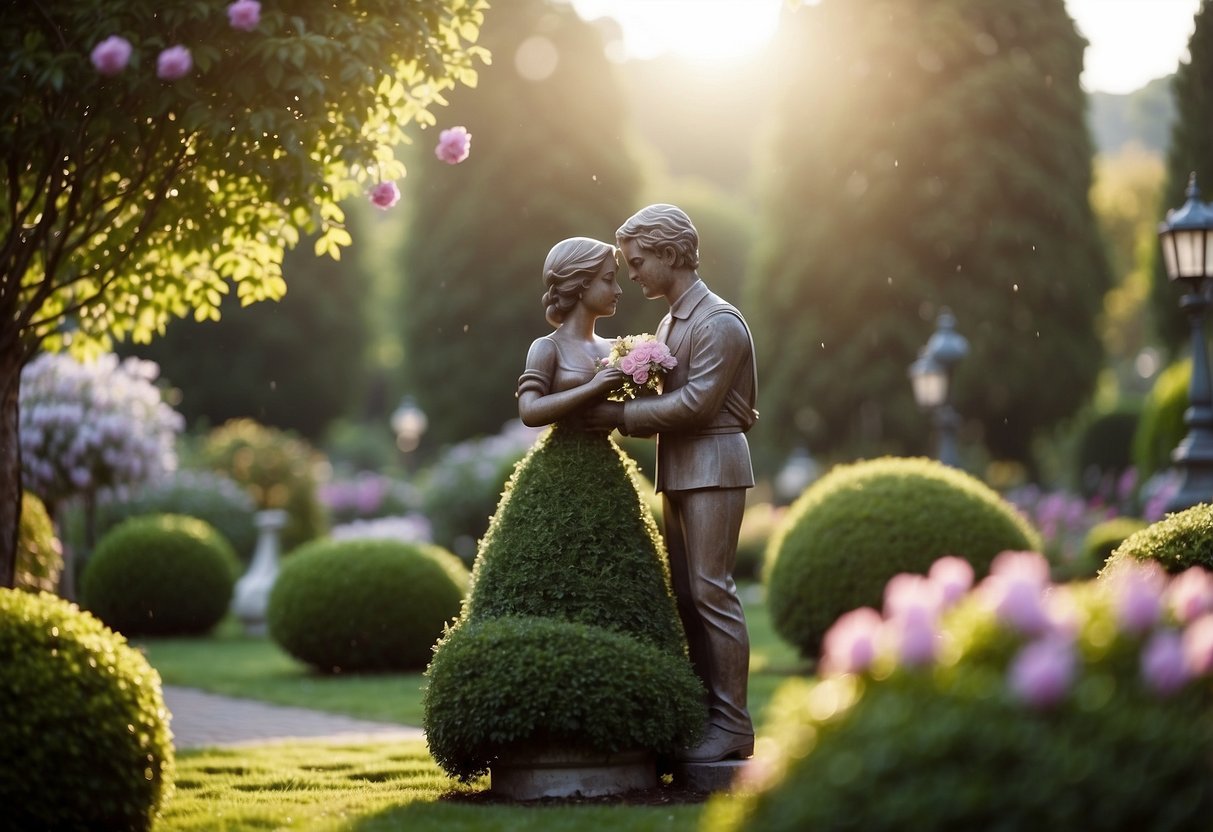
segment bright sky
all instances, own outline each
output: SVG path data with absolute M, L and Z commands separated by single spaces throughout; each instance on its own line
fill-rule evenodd
M 669 51 L 700 62 L 737 56 L 761 47 L 772 37 L 784 0 L 570 0 L 581 15 L 589 20 L 608 15 L 617 19 L 623 31 L 626 57 L 646 58 Z M 1154 79 L 1173 73 L 1185 51 L 1193 26 L 1193 19 L 1201 0 L 1066 0 L 1067 8 L 1089 42 L 1082 81 L 1088 91 L 1127 93 Z

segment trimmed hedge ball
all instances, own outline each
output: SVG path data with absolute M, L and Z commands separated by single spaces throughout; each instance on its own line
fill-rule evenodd
M 1176 574 L 1192 566 L 1200 566 L 1213 571 L 1213 504 L 1199 504 L 1185 510 L 1171 514 L 1126 538 L 1108 557 L 1104 571 L 1113 568 L 1118 562 L 1128 559 L 1157 561 L 1168 573 Z
M 143 656 L 93 616 L 52 595 L 0 588 L 0 757 L 0 796 L 6 829 L 95 829 L 148 830 L 171 787 L 174 757 L 159 677 Z
M 477 623 L 462 622 L 444 637 L 427 672 L 430 681 L 424 695 L 426 737 L 432 756 L 448 774 L 466 781 L 487 772 L 492 761 L 502 753 L 544 742 L 605 753 L 641 749 L 670 753 L 697 740 L 704 719 L 702 686 L 684 658 L 624 634 L 589 625 L 532 617 L 501 617 Z
M 900 572 L 925 573 L 933 561 L 946 554 L 966 558 L 980 576 L 996 554 L 1006 550 L 1040 550 L 1041 538 L 1026 519 L 989 487 L 966 473 L 929 459 L 887 457 L 836 467 L 809 487 L 789 508 L 772 541 L 766 578 L 771 618 L 777 633 L 808 657 L 816 657 L 825 631 L 844 612 L 862 606 L 879 607 L 886 582 Z
M 209 632 L 226 614 L 241 564 L 227 540 L 206 521 L 180 515 L 164 514 L 132 518 L 111 529 L 99 542 L 81 577 L 81 596 L 84 605 L 108 625 L 130 637 L 148 635 L 200 635 Z
M 468 570 L 456 556 L 435 545 L 384 539 L 314 541 L 297 549 L 284 563 L 269 599 L 267 618 L 270 636 L 288 653 L 323 672 L 416 670 L 424 667 L 444 628 L 459 612 L 469 581 Z
M 31 492 L 23 492 L 16 554 L 15 587 L 36 592 L 40 591 L 55 592 L 64 565 L 62 545 L 56 535 L 54 525 L 42 501 Z

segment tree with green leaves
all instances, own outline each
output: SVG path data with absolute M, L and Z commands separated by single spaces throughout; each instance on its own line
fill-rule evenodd
M 377 182 L 391 183 L 405 172 L 394 150 L 407 139 L 406 127 L 436 123 L 430 109 L 450 87 L 476 82 L 475 62 L 485 51 L 474 44 L 486 5 L 482 0 L 369 0 L 332 4 L 285 0 L 263 10 L 256 0 L 228 3 L 191 0 L 47 0 L 8 4 L 0 36 L 0 259 L 0 583 L 11 585 L 21 490 L 16 408 L 22 367 L 41 350 L 97 351 L 116 337 L 147 341 L 173 317 L 213 318 L 233 285 L 242 303 L 281 297 L 286 287 L 281 272 L 283 250 L 296 244 L 301 232 L 315 233 L 315 251 L 335 256 L 350 240 L 339 203 Z
M 430 418 L 426 441 L 436 447 L 478 435 L 494 434 L 518 413 L 513 393 L 531 340 L 548 331 L 541 302 L 543 261 L 552 245 L 569 236 L 589 236 L 613 243 L 615 230 L 637 207 L 637 175 L 624 138 L 624 104 L 597 30 L 580 19 L 569 5 L 538 0 L 516 0 L 507 15 L 489 18 L 481 40 L 497 59 L 474 90 L 460 90 L 450 101 L 451 119 L 471 131 L 475 154 L 458 168 L 439 170 L 427 165 L 412 165 L 405 194 L 413 206 L 401 271 L 403 282 L 401 316 L 406 388 Z M 599 328 L 607 335 L 654 330 L 662 312 L 626 290 L 618 314 Z
M 1202 200 L 1209 201 L 1213 196 L 1213 144 L 1210 140 L 1210 127 L 1213 123 L 1213 0 L 1201 0 L 1195 19 L 1195 27 L 1188 44 L 1189 61 L 1180 64 L 1171 85 L 1176 107 L 1167 155 L 1166 179 L 1162 192 L 1162 202 L 1157 211 L 1160 222 L 1168 210 L 1181 207 L 1187 199 L 1186 192 L 1191 174 L 1195 172 Z M 1154 330 L 1172 358 L 1178 356 L 1189 344 L 1191 330 L 1188 318 L 1180 311 L 1179 302 L 1182 291 L 1170 283 L 1163 264 L 1160 246 L 1154 245 L 1150 307 Z
M 804 443 L 817 455 L 842 458 L 925 450 L 929 421 L 914 404 L 906 371 L 931 333 L 940 307 L 950 307 L 971 347 L 955 378 L 956 407 L 996 458 L 1029 460 L 1032 436 L 1070 415 L 1087 400 L 1102 362 L 1101 346 L 1094 325 L 1111 278 L 1088 198 L 1092 153 L 1079 81 L 1084 45 L 1061 0 L 900 0 L 823 0 L 786 17 L 781 96 L 766 164 L 764 238 L 759 240 L 746 305 L 759 347 L 762 417 L 753 435 L 761 462 L 774 466 L 794 445 Z

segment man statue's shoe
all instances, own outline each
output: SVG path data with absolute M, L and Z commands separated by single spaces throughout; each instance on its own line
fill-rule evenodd
M 702 741 L 694 747 L 682 749 L 676 753 L 676 761 L 683 763 L 708 763 L 731 759 L 742 759 L 752 756 L 754 745 L 754 736 L 734 733 L 710 724 Z

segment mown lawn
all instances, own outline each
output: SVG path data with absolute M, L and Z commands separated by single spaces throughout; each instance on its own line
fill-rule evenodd
M 285 654 L 269 638 L 245 636 L 236 621 L 229 619 L 209 638 L 148 639 L 137 643 L 160 673 L 165 684 L 193 687 L 217 693 L 344 714 L 368 719 L 414 725 L 422 724 L 421 695 L 426 681 L 420 673 L 324 675 L 312 672 L 308 667 Z M 790 675 L 803 675 L 810 670 L 793 649 L 778 638 L 771 627 L 760 584 L 746 584 L 742 589 L 751 641 L 750 709 L 758 721 L 774 689 Z

